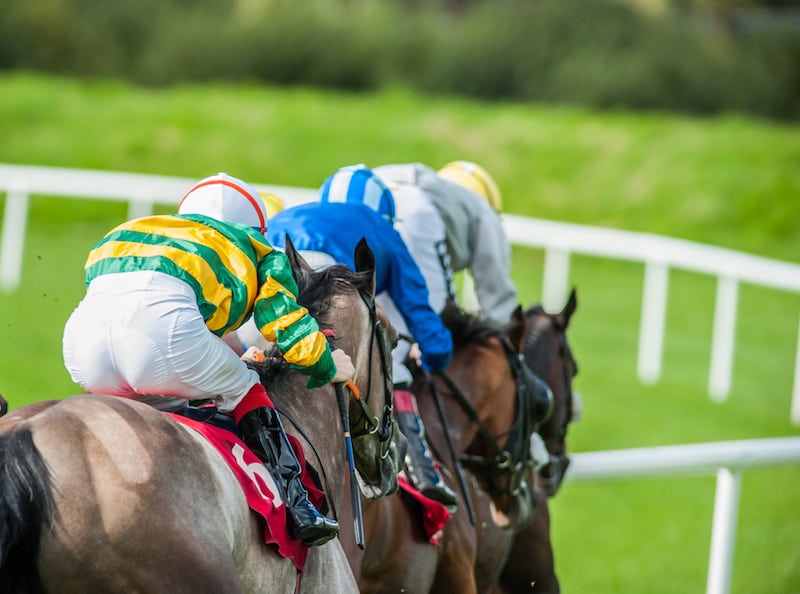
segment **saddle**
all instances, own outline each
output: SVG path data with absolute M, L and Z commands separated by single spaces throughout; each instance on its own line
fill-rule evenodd
M 229 414 L 221 412 L 209 401 L 191 401 L 182 408 L 168 411 L 202 423 L 208 423 L 216 427 L 232 432 L 241 438 L 241 436 L 234 418 Z
M 286 506 L 281 499 L 273 478 L 263 463 L 246 445 L 242 440 L 234 420 L 230 415 L 218 411 L 213 404 L 204 402 L 190 404 L 163 413 L 200 434 L 218 451 L 238 480 L 249 506 L 264 522 L 264 542 L 276 545 L 279 553 L 293 561 L 298 572 L 302 571 L 307 557 L 308 547 L 299 541 L 292 538 L 287 525 Z M 289 439 L 303 470 L 300 477 L 312 503 L 325 514 L 327 510 L 327 504 L 317 471 L 305 459 L 302 446 L 297 439 L 290 435 Z
M 400 489 L 398 495 L 403 497 L 405 503 L 411 507 L 419 516 L 424 533 L 431 544 L 438 546 L 442 535 L 442 529 L 452 516 L 445 505 L 427 497 L 418 490 L 401 474 L 398 479 Z

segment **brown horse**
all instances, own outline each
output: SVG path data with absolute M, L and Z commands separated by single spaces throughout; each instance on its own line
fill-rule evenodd
M 525 428 L 512 432 L 519 419 L 520 385 L 518 357 L 521 351 L 526 323 L 520 308 L 506 327 L 497 326 L 450 307 L 441 316 L 452 333 L 455 345 L 452 362 L 445 373 L 432 378 L 412 365 L 415 379 L 412 387 L 427 429 L 429 440 L 439 459 L 446 463 L 451 460 L 436 405 L 434 389 L 442 406 L 453 448 L 457 456 L 472 454 L 481 459 L 503 457 L 509 466 L 490 480 L 504 495 L 497 495 L 506 518 L 514 518 L 519 512 L 519 504 L 527 505 L 527 497 L 509 496 L 517 485 L 529 450 L 526 437 L 533 431 L 529 422 Z M 466 519 L 465 505 L 461 505 L 452 520 L 445 526 L 440 547 L 430 543 L 422 530 L 418 510 L 401 494 L 365 503 L 366 546 L 364 552 L 358 551 L 342 532 L 342 540 L 362 592 L 424 592 L 441 590 L 434 584 L 447 583 L 447 589 L 441 591 L 466 592 L 475 591 L 473 567 L 476 561 L 478 540 L 475 530 Z M 476 507 L 481 522 L 491 521 L 492 505 L 487 498 Z M 475 479 L 468 479 L 474 487 L 473 496 L 479 495 Z M 516 445 L 512 454 L 508 448 L 512 440 Z
M 279 555 L 274 547 L 264 544 L 262 520 L 251 513 L 233 474 L 216 450 L 195 432 L 140 402 L 100 395 L 77 395 L 61 401 L 44 401 L 14 410 L 0 420 L 0 592 L 129 592 L 168 593 L 287 592 L 303 591 L 352 592 L 357 587 L 338 540 L 310 549 L 305 570 L 299 579 L 292 561 Z M 360 403 L 351 397 L 349 411 L 354 420 L 353 446 L 358 477 L 367 497 L 381 497 L 397 489 L 397 461 L 392 447 L 391 394 L 386 391 L 391 328 L 374 305 L 374 259 L 365 244 L 356 249 L 357 273 L 342 267 L 298 274 L 299 299 L 323 325 L 337 329 L 337 345 L 350 354 L 356 368 L 355 382 L 362 395 Z M 348 490 L 347 462 L 333 387 L 307 390 L 307 378 L 287 368 L 268 387 L 278 409 L 294 422 L 284 423 L 303 445 L 305 456 L 319 471 L 332 509 L 345 509 Z
M 573 289 L 563 310 L 556 314 L 548 314 L 539 306 L 532 307 L 526 313 L 528 328 L 524 346 L 524 357 L 535 372 L 548 383 L 554 395 L 554 408 L 551 416 L 538 430 L 546 445 L 551 461 L 532 477 L 534 488 L 532 501 L 535 507 L 532 523 L 516 533 L 500 579 L 501 588 L 496 592 L 518 593 L 534 591 L 545 594 L 557 594 L 560 590 L 554 564 L 554 557 L 550 537 L 550 519 L 548 499 L 557 493 L 569 462 L 566 446 L 566 439 L 569 423 L 580 416 L 580 400 L 572 388 L 572 381 L 579 371 L 565 333 L 577 306 L 577 297 Z

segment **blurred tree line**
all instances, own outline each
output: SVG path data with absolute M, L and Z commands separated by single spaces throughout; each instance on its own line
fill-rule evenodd
M 536 101 L 613 108 L 673 110 L 697 113 L 736 111 L 792 120 L 800 114 L 800 12 L 795 1 L 775 0 L 760 2 L 741 0 L 118 0 L 5 0 L 0 25 L 0 70 L 27 69 L 83 77 L 113 77 L 151 86 L 204 81 L 259 81 L 358 90 L 401 84 L 423 92 L 469 96 L 489 100 Z

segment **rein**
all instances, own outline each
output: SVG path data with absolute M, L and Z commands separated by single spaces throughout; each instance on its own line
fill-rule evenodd
M 351 396 L 359 405 L 361 410 L 357 422 L 351 424 L 351 437 L 356 438 L 377 434 L 380 445 L 380 457 L 383 461 L 390 454 L 394 432 L 392 412 L 393 408 L 393 394 L 391 380 L 390 356 L 385 346 L 384 331 L 378 318 L 374 300 L 363 290 L 359 290 L 359 295 L 369 311 L 371 330 L 369 348 L 367 392 L 363 398 L 361 391 L 351 379 L 346 385 Z M 376 336 L 378 340 L 378 347 L 384 379 L 385 401 L 381 419 L 374 415 L 368 406 L 371 393 L 373 352 Z M 334 517 L 338 519 L 338 513 L 333 502 L 329 497 L 330 490 L 328 476 L 320 454 L 311 438 L 296 420 L 276 406 L 276 410 L 291 423 L 302 436 L 313 452 L 317 462 L 326 502 L 331 509 Z
M 532 461 L 530 450 L 530 438 L 540 420 L 535 418 L 536 408 L 535 395 L 523 379 L 526 372 L 524 359 L 522 355 L 515 352 L 505 338 L 502 342 L 506 356 L 517 384 L 517 413 L 513 424 L 507 432 L 497 436 L 493 435 L 489 429 L 452 379 L 444 372 L 437 372 L 456 402 L 475 425 L 492 452 L 492 457 L 467 454 L 462 455 L 461 460 L 465 467 L 478 477 L 490 480 L 498 476 L 511 475 L 513 479 L 507 489 L 492 489 L 493 494 L 508 493 L 516 497 L 520 491 L 520 481 L 516 479 Z M 499 445 L 499 438 L 508 435 L 505 449 Z
M 359 405 L 361 409 L 361 415 L 357 421 L 352 424 L 354 438 L 370 435 L 377 433 L 379 442 L 381 446 L 380 455 L 383 460 L 389 455 L 393 436 L 392 412 L 393 408 L 393 394 L 391 378 L 390 356 L 385 346 L 384 331 L 378 318 L 374 299 L 370 299 L 364 291 L 360 290 L 359 295 L 368 309 L 372 329 L 370 337 L 367 385 L 367 395 L 362 399 L 360 391 L 352 381 L 346 383 L 351 395 Z M 380 420 L 368 407 L 372 384 L 372 361 L 373 349 L 376 337 L 382 366 L 384 381 L 384 408 Z

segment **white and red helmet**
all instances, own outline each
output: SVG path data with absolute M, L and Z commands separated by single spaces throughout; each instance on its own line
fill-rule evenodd
M 201 214 L 225 222 L 233 222 L 243 224 L 259 230 L 262 235 L 265 233 L 268 219 L 267 210 L 262 199 L 257 191 L 247 183 L 225 173 L 221 173 L 202 179 L 191 188 L 182 199 L 178 207 L 178 214 Z

